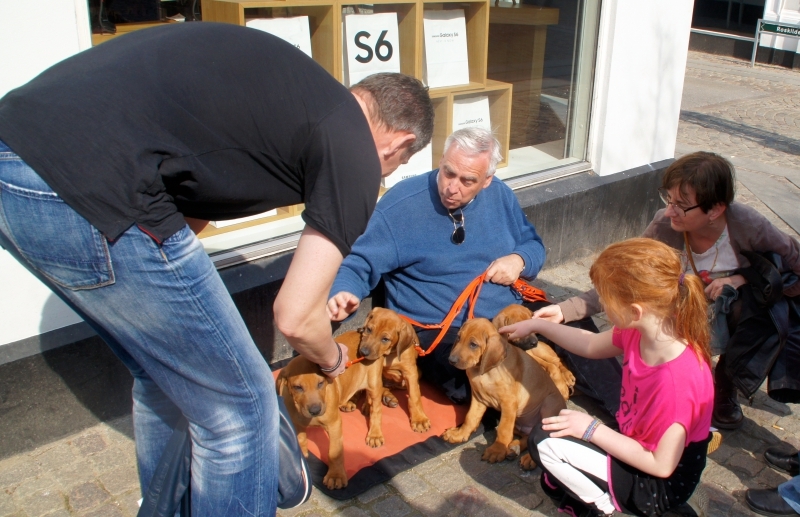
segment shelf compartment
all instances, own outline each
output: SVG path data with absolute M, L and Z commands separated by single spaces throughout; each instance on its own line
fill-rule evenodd
M 308 16 L 312 50 L 312 58 L 338 80 L 341 76 L 341 53 L 334 29 L 341 26 L 338 4 L 331 0 L 271 0 L 267 1 L 251 0 L 204 0 L 202 5 L 204 20 L 234 24 L 244 26 L 250 19 Z
M 513 85 L 499 81 L 487 80 L 487 84 L 483 89 L 466 92 L 455 92 L 450 94 L 450 112 L 447 118 L 447 125 L 446 132 L 448 136 L 453 131 L 452 118 L 452 103 L 456 100 L 482 96 L 488 96 L 490 117 L 490 123 L 495 136 L 500 143 L 502 158 L 497 168 L 505 167 L 508 162 L 508 154 L 510 142 L 510 126 L 512 91 Z
M 273 215 L 269 215 L 262 217 L 257 217 L 252 219 L 248 218 L 241 218 L 246 220 L 232 224 L 228 224 L 237 220 L 227 221 L 220 221 L 226 225 L 217 227 L 213 221 L 205 227 L 198 235 L 199 238 L 204 238 L 254 226 L 266 224 L 293 216 L 299 214 L 296 210 L 296 205 L 292 206 L 282 207 L 275 209 L 276 213 Z
M 399 0 L 376 0 L 367 4 L 359 3 L 340 3 L 341 8 L 358 8 L 359 14 L 397 13 L 400 53 L 400 72 L 417 78 L 422 78 L 421 43 L 422 10 L 416 0 L 403 1 Z M 338 30 L 338 43 L 343 53 L 345 43 L 342 39 L 343 30 Z M 336 78 L 343 82 L 343 75 Z M 371 13 L 363 12 L 371 9 Z
M 445 88 L 436 88 L 436 90 L 442 89 L 467 90 L 481 88 L 486 85 L 487 69 L 488 37 L 489 19 L 489 2 L 485 0 L 445 2 L 423 0 L 424 11 L 433 10 L 464 9 L 467 37 L 467 45 L 469 68 L 469 83 L 465 85 L 453 86 Z M 420 29 L 420 61 L 424 50 L 423 42 L 424 36 Z

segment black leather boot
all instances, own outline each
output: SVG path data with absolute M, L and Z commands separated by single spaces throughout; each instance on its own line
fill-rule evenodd
M 712 426 L 720 429 L 729 430 L 739 429 L 743 423 L 743 414 L 738 399 L 738 393 L 737 389 L 726 374 L 724 364 L 724 355 L 721 355 L 715 370 L 715 391 L 714 406 L 712 418 Z
M 800 473 L 800 463 L 797 452 L 791 453 L 785 451 L 778 447 L 770 447 L 765 451 L 764 456 L 767 463 L 771 466 L 777 469 L 788 473 L 795 477 Z
M 783 499 L 776 489 L 749 489 L 746 494 L 745 498 L 748 506 L 755 512 L 762 515 L 773 516 L 777 517 L 782 516 L 791 516 L 798 515 L 790 505 Z

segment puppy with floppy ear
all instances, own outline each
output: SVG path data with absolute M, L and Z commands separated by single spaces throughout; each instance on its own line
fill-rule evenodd
M 405 384 L 408 390 L 411 429 L 417 432 L 427 432 L 431 424 L 422 407 L 419 383 L 419 372 L 416 362 L 418 354 L 416 348 L 418 342 L 415 330 L 393 310 L 376 307 L 371 310 L 362 328 L 359 352 L 363 357 L 372 360 L 384 357 L 383 377 L 393 384 Z M 387 388 L 383 393 L 382 400 L 389 406 L 396 407 L 398 401 Z
M 325 486 L 330 489 L 338 489 L 346 487 L 348 482 L 344 466 L 341 417 L 338 412 L 339 398 L 338 385 L 321 372 L 318 365 L 299 355 L 282 369 L 276 381 L 276 391 L 282 397 L 296 430 L 298 441 L 304 456 L 308 457 L 307 434 L 307 426 L 321 426 L 329 436 L 329 469 L 323 479 Z
M 282 396 L 297 433 L 298 441 L 304 454 L 308 456 L 307 439 L 307 427 L 320 425 L 329 435 L 329 470 L 322 482 L 330 489 L 339 489 L 348 485 L 344 465 L 341 416 L 339 409 L 357 392 L 366 390 L 368 403 L 370 407 L 369 428 L 366 443 L 371 447 L 380 447 L 384 442 L 381 426 L 382 407 L 381 402 L 382 387 L 381 376 L 383 361 L 363 360 L 353 364 L 333 381 L 321 372 L 319 366 L 298 355 L 282 369 L 276 381 L 276 390 Z M 361 334 L 352 330 L 337 337 L 336 341 L 348 347 L 348 360 L 356 360 Z
M 568 370 L 555 352 L 549 345 L 538 340 L 535 334 L 516 340 L 510 341 L 511 344 L 525 351 L 548 373 L 566 401 L 573 391 L 576 380 L 573 374 Z M 497 329 L 532 318 L 532 312 L 521 304 L 512 304 L 505 308 L 496 315 L 492 322 Z
M 496 441 L 483 452 L 482 459 L 491 463 L 514 457 L 518 452 L 526 449 L 527 437 L 533 427 L 545 417 L 558 415 L 561 409 L 567 408 L 565 402 L 550 378 L 528 354 L 518 348 L 511 346 L 488 319 L 476 318 L 465 323 L 460 330 L 449 359 L 452 365 L 466 371 L 472 391 L 472 398 L 469 410 L 461 426 L 446 430 L 442 437 L 446 442 L 457 443 L 465 442 L 478 426 L 488 406 L 497 409 L 501 412 Z M 531 457 L 527 454 L 520 460 L 524 468 L 533 468 Z M 522 439 L 514 440 L 515 429 Z

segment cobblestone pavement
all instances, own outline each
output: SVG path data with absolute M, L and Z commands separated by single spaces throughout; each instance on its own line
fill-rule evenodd
M 800 72 L 776 67 L 759 65 L 751 69 L 748 62 L 719 56 L 691 52 L 686 72 L 685 88 L 700 88 L 702 84 L 718 86 L 711 92 L 719 96 L 716 102 L 712 101 L 704 106 L 686 106 L 686 94 L 678 134 L 678 142 L 742 159 L 749 159 L 768 164 L 778 164 L 800 170 L 800 80 Z
M 82 432 L 16 456 L 0 460 L 0 517 L 63 516 L 136 516 L 139 493 L 130 416 L 86 429 Z M 680 153 L 696 148 L 714 150 L 723 154 L 745 156 L 757 164 L 787 165 L 800 170 L 800 96 L 796 95 L 800 81 L 800 73 L 760 66 L 753 71 L 740 61 L 694 53 L 690 55 L 684 99 L 691 95 L 693 86 L 713 84 L 728 94 L 712 99 L 695 98 L 684 107 L 678 138 Z M 538 485 L 539 471 L 523 472 L 514 460 L 492 465 L 480 461 L 480 454 L 494 435 L 489 433 L 421 464 L 351 500 L 339 502 L 315 492 L 310 501 L 295 510 L 278 512 L 282 516 L 435 516 L 476 515 L 489 516 L 558 515 L 552 503 L 541 492 Z M 690 502 L 699 514 L 712 517 L 752 515 L 743 504 L 744 490 L 749 487 L 773 487 L 788 477 L 765 466 L 762 454 L 767 446 L 779 444 L 800 449 L 800 413 L 797 406 L 775 403 L 760 390 L 750 406 L 743 400 L 746 422 L 740 430 L 725 432 L 722 446 L 710 457 L 700 486 Z M 543 271 L 536 283 L 554 299 L 560 300 L 589 289 L 588 269 L 592 256 Z M 736 198 L 760 211 L 780 228 L 796 237 L 800 236 L 747 187 L 739 183 Z M 785 181 L 786 195 L 797 195 L 797 186 L 783 176 L 770 175 L 761 171 L 769 181 Z M 584 397 L 575 397 L 569 406 L 595 413 L 595 407 Z M 595 320 L 603 330 L 609 325 L 601 316 Z

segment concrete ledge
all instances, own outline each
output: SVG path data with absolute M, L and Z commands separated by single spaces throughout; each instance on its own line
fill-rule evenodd
M 0 365 L 44 352 L 97 335 L 90 326 L 84 322 L 79 323 L 58 329 L 42 334 L 4 345 L 0 346 Z
M 662 204 L 657 194 L 663 172 L 673 160 L 669 159 L 609 176 L 602 177 L 588 174 L 569 177 L 517 192 L 518 198 L 529 220 L 533 223 L 544 242 L 547 250 L 546 268 L 598 252 L 610 243 L 640 235 Z

